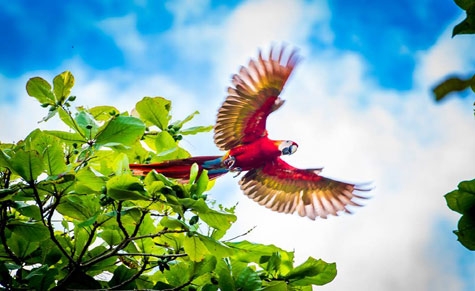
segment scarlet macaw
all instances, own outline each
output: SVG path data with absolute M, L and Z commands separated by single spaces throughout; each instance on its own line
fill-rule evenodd
M 260 53 L 257 60 L 251 59 L 247 67 L 241 67 L 240 71 L 232 77 L 232 86 L 228 88 L 228 95 L 218 112 L 216 124 L 214 128 L 214 141 L 218 148 L 228 152 L 223 156 L 205 156 L 148 164 L 131 164 L 130 167 L 135 173 L 144 175 L 153 170 L 172 178 L 187 179 L 192 165 L 196 162 L 201 170 L 206 169 L 210 178 L 215 178 L 229 172 L 248 171 L 240 180 L 240 187 L 247 196 L 262 205 L 275 211 L 287 213 L 297 212 L 300 216 L 306 216 L 313 220 L 317 217 L 326 218 L 328 214 L 337 215 L 341 212 L 349 212 L 347 205 L 362 206 L 354 202 L 354 198 L 366 198 L 353 192 L 370 190 L 362 186 L 333 180 L 319 175 L 321 169 L 298 169 L 283 161 L 280 156 L 294 154 L 298 147 L 297 143 L 287 140 L 269 140 L 266 128 L 266 120 L 268 115 L 282 106 L 284 102 L 279 96 L 286 82 L 299 60 L 296 49 L 287 54 L 284 47 L 276 51 L 272 48 L 267 58 Z

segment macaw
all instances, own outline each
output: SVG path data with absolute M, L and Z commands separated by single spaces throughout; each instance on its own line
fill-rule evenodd
M 149 164 L 129 164 L 134 173 L 144 175 L 153 170 L 168 177 L 186 180 L 189 176 L 191 166 L 196 163 L 201 171 L 206 170 L 211 180 L 229 172 L 247 172 L 241 179 L 239 183 L 244 194 L 258 203 L 274 211 L 286 213 L 296 213 L 314 220 L 318 217 L 325 218 L 330 214 L 337 215 L 341 212 L 350 212 L 346 206 L 362 206 L 353 200 L 367 198 L 356 192 L 371 190 L 363 185 L 342 182 L 320 176 L 321 168 L 309 169 L 300 169 L 290 165 L 279 157 L 294 154 L 298 147 L 296 142 L 288 140 L 271 140 L 266 129 L 266 121 L 269 114 L 281 107 L 284 103 L 280 96 L 286 82 L 300 59 L 296 49 L 287 54 L 285 47 L 277 49 L 271 48 L 269 55 L 265 58 L 260 51 L 257 60 L 251 59 L 247 67 L 241 67 L 240 72 L 232 76 L 232 85 L 228 89 L 228 95 L 218 112 L 216 124 L 214 128 L 214 141 L 218 148 L 227 152 L 222 156 L 201 156 Z

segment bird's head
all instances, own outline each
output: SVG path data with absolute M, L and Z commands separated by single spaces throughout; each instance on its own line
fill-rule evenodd
M 286 141 L 280 141 L 278 147 L 282 154 L 283 155 L 290 155 L 296 152 L 298 147 L 297 143 L 294 142 L 289 140 L 284 140 Z

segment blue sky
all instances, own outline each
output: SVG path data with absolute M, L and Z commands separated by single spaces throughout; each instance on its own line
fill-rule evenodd
M 163 96 L 172 100 L 174 117 L 182 118 L 197 109 L 201 112 L 195 122 L 202 125 L 213 124 L 231 75 L 261 48 L 266 52 L 272 44 L 284 43 L 299 48 L 303 58 L 284 91 L 285 106 L 271 116 L 268 124 L 271 137 L 296 140 L 300 150 L 287 161 L 297 166 L 306 167 L 326 166 L 323 174 L 336 178 L 360 181 L 373 180 L 376 186 L 371 200 L 354 214 L 312 222 L 300 217 L 272 213 L 243 196 L 234 178 L 226 177 L 218 181 L 211 195 L 219 202 L 231 205 L 237 202 L 240 219 L 232 230 L 237 235 L 257 225 L 247 239 L 295 250 L 300 261 L 310 256 L 337 262 L 339 275 L 325 290 L 475 290 L 475 256 L 461 247 L 451 232 L 456 226 L 458 216 L 447 209 L 442 195 L 453 189 L 459 181 L 474 178 L 475 123 L 472 110 L 473 94 L 464 99 L 452 98 L 440 105 L 433 102 L 429 90 L 442 77 L 455 72 L 472 73 L 475 62 L 473 36 L 451 37 L 451 28 L 464 17 L 452 0 L 396 1 L 305 1 L 301 0 L 211 1 L 204 0 L 158 1 L 57 1 L 43 2 L 18 0 L 0 3 L 0 140 L 6 142 L 17 141 L 38 126 L 45 128 L 58 126 L 59 122 L 36 123 L 46 114 L 23 89 L 29 77 L 41 76 L 49 80 L 63 70 L 70 70 L 76 77 L 77 104 L 89 106 L 108 104 L 127 111 L 144 96 Z M 210 134 L 184 139 L 184 146 L 196 155 L 218 154 Z

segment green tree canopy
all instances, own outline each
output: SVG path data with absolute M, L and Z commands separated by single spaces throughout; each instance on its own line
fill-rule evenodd
M 211 126 L 184 127 L 198 112 L 193 113 L 184 119 L 172 122 L 170 101 L 161 97 L 145 97 L 136 104 L 133 116 L 112 106 L 73 107 L 76 97 L 70 95 L 75 80 L 70 72 L 63 72 L 54 78 L 52 85 L 40 77 L 31 78 L 26 85 L 27 93 L 49 111 L 43 121 L 58 117 L 68 127 L 68 131 L 35 129 L 18 143 L 0 143 L 0 285 L 8 289 L 62 290 L 69 289 L 139 289 L 172 290 L 311 290 L 311 285 L 325 285 L 336 277 L 336 264 L 309 257 L 302 265 L 294 266 L 294 253 L 272 245 L 264 245 L 247 241 L 223 240 L 224 236 L 235 221 L 234 207 L 225 207 L 206 197 L 213 185 L 205 172 L 198 174 L 198 167 L 192 167 L 189 182 L 177 181 L 153 172 L 144 177 L 134 177 L 127 166 L 132 162 L 144 163 L 189 157 L 189 153 L 179 145 L 182 136 L 212 130 Z

